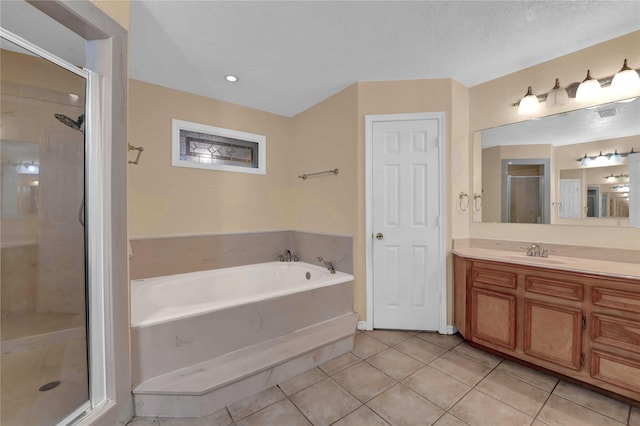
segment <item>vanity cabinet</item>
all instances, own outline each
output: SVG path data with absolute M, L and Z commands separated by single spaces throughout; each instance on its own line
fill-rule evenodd
M 476 345 L 526 362 L 640 402 L 640 280 L 616 278 L 496 261 L 480 260 L 454 255 L 454 322 L 465 339 Z

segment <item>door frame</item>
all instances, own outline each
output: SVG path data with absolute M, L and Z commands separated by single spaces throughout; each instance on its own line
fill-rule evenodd
M 440 256 L 438 263 L 439 316 L 438 332 L 442 334 L 453 334 L 453 327 L 447 327 L 447 294 L 446 271 L 446 231 L 445 198 L 446 172 L 445 168 L 446 148 L 445 120 L 447 115 L 443 112 L 426 112 L 422 113 L 385 114 L 377 115 L 365 115 L 365 232 L 366 264 L 366 320 L 358 322 L 358 328 L 362 330 L 373 330 L 373 210 L 372 184 L 373 178 L 373 125 L 377 122 L 403 121 L 437 119 L 439 132 L 438 159 L 439 170 L 438 179 L 439 224 L 440 228 L 438 242 L 438 249 Z

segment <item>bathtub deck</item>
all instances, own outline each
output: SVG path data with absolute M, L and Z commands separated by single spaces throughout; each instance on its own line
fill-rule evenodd
M 133 391 L 137 415 L 151 415 L 185 417 L 200 417 L 214 412 L 228 404 L 264 389 L 348 351 L 352 349 L 357 317 L 357 313 L 349 313 L 278 338 L 245 348 L 166 374 L 143 381 Z

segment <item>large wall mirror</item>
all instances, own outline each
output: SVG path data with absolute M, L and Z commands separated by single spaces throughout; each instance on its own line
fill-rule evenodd
M 503 223 L 525 223 L 618 226 L 640 226 L 640 186 L 638 182 L 640 169 L 640 139 L 640 98 L 635 98 L 474 132 L 473 177 L 474 198 L 472 202 L 474 222 Z

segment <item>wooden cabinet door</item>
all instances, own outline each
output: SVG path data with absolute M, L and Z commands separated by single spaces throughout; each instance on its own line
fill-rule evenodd
M 484 289 L 473 288 L 471 291 L 471 324 L 472 340 L 482 344 L 490 343 L 513 350 L 516 344 L 516 296 Z
M 545 361 L 575 370 L 581 370 L 583 315 L 581 310 L 579 309 L 525 299 L 525 309 L 524 352 L 529 355 Z

